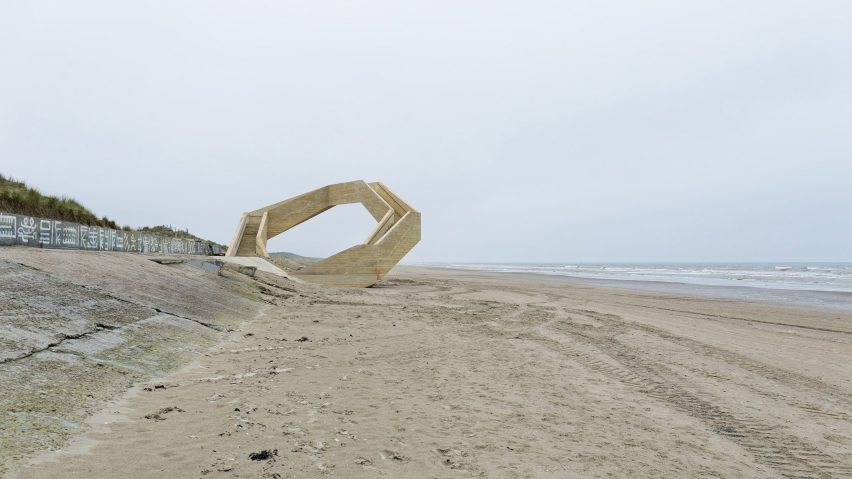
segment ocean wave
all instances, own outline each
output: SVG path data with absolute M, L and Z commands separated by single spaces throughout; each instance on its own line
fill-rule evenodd
M 428 265 L 448 268 L 498 272 L 525 273 L 567 276 L 581 278 L 685 283 L 689 284 L 712 285 L 746 286 L 779 289 L 838 291 L 852 292 L 852 263 L 738 263 L 734 264 L 704 263 L 652 263 L 648 264 L 614 263 L 432 263 Z

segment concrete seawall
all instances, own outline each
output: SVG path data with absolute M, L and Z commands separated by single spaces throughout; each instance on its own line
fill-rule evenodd
M 174 238 L 153 234 L 127 231 L 95 226 L 89 226 L 71 222 L 0 212 L 0 246 L 8 246 L 15 245 L 41 248 L 151 253 L 204 255 L 205 254 L 222 254 L 221 248 L 213 243 L 197 240 Z
M 63 447 L 69 437 L 85 428 L 86 418 L 135 383 L 160 377 L 192 361 L 270 303 L 275 304 L 291 296 L 290 283 L 281 277 L 253 278 L 232 269 L 214 275 L 184 261 L 158 265 L 147 255 L 9 247 L 0 249 L 0 423 L 0 478 L 37 453 Z

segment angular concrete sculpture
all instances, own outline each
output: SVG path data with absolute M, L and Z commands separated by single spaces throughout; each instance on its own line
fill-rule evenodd
M 352 182 L 333 184 L 263 208 L 242 214 L 239 225 L 225 256 L 251 256 L 268 257 L 267 246 L 268 240 L 338 205 L 356 203 L 361 203 L 379 223 L 364 243 L 349 248 L 292 273 L 296 277 L 311 282 L 340 286 L 365 287 L 376 284 L 419 242 L 421 230 L 420 214 L 381 183 Z

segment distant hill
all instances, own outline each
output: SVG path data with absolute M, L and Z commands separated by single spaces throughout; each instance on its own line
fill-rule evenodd
M 46 195 L 22 182 L 0 174 L 0 211 L 78 223 L 90 226 L 96 226 L 155 234 L 164 236 L 207 241 L 184 230 L 179 230 L 167 225 L 149 226 L 134 229 L 128 226 L 121 227 L 113 220 L 105 216 L 99 217 L 75 200 L 66 196 L 61 197 Z
M 308 257 L 288 252 L 269 252 L 271 262 L 284 269 L 290 271 L 296 271 L 310 264 L 321 260 L 323 258 Z
M 281 256 L 289 258 L 295 260 L 309 262 L 316 262 L 322 259 L 322 258 L 302 256 L 294 253 L 288 252 L 272 252 L 268 254 L 272 257 Z

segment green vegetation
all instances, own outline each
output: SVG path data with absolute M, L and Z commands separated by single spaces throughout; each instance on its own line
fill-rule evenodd
M 207 241 L 188 232 L 188 230 L 179 230 L 167 225 L 160 225 L 158 226 L 148 227 L 148 226 L 139 228 L 135 231 L 146 233 L 155 234 L 167 237 L 174 237 L 183 239 Z
M 129 231 L 134 230 L 128 226 L 121 227 L 114 221 L 104 216 L 99 218 L 91 211 L 69 197 L 60 197 L 45 195 L 34 188 L 29 187 L 25 183 L 0 174 L 0 211 L 30 216 L 34 216 L 58 220 L 78 223 L 90 226 L 98 226 Z M 159 226 L 139 228 L 135 231 L 185 239 L 207 241 L 192 234 L 185 230 L 179 230 L 169 226 L 161 225 Z
M 118 229 L 116 222 L 106 217 L 99 218 L 89 210 L 73 199 L 66 197 L 59 197 L 44 195 L 34 188 L 28 187 L 25 183 L 0 175 L 0 210 L 24 215 L 44 217 L 59 220 L 79 223 L 92 226 L 100 226 Z

